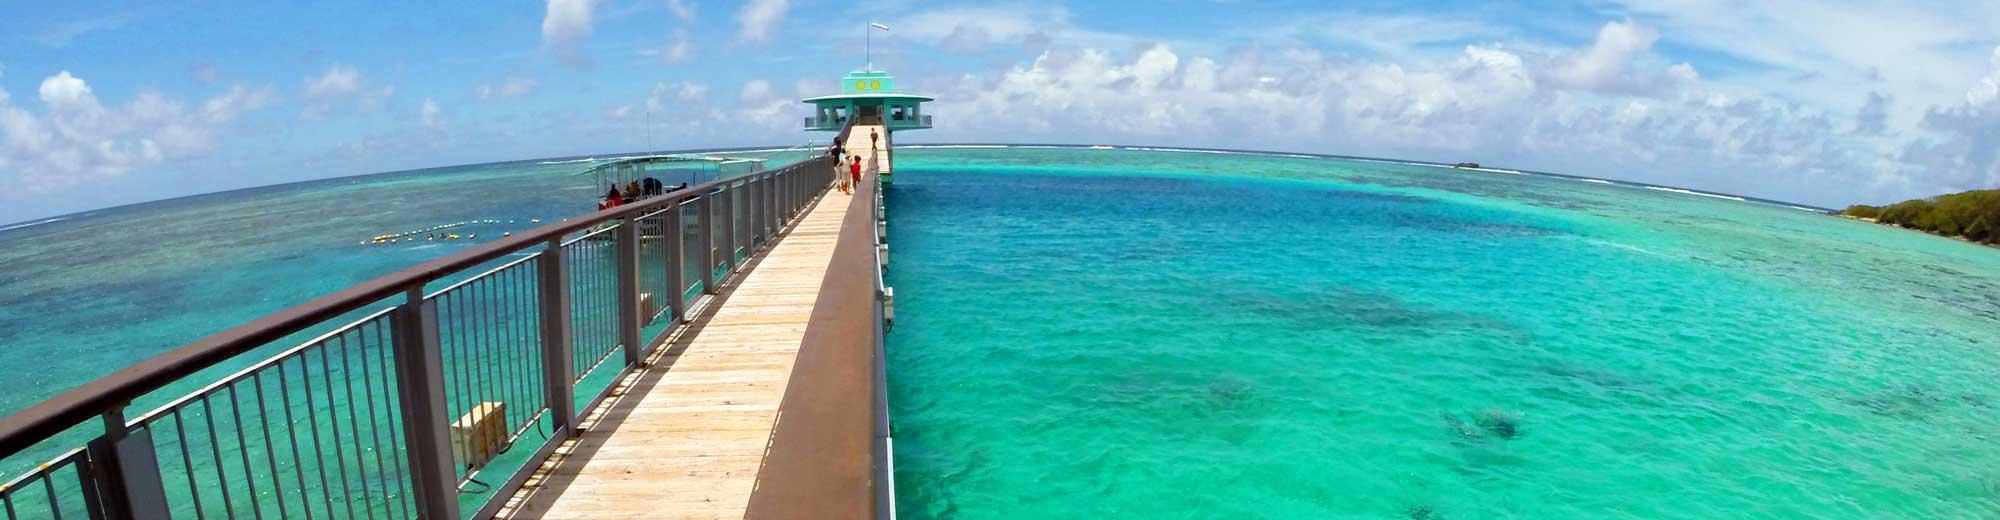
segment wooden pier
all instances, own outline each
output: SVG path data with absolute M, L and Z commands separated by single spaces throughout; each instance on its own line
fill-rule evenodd
M 796 224 L 744 266 L 745 273 L 694 309 L 691 325 L 654 351 L 645 369 L 632 371 L 602 405 L 584 412 L 580 435 L 564 443 L 537 469 L 499 512 L 501 518 L 861 518 L 872 517 L 871 436 L 875 323 L 870 323 L 876 272 L 873 201 L 876 173 L 888 171 L 888 132 L 880 127 L 854 126 L 847 153 L 863 157 L 864 177 L 852 196 L 829 190 Z M 870 129 L 882 135 L 880 152 L 869 147 Z

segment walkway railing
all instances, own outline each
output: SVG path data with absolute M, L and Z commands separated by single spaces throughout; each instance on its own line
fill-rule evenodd
M 0 512 L 7 518 L 461 518 L 463 511 L 489 517 L 564 439 L 577 434 L 578 411 L 592 408 L 654 348 L 689 319 L 691 308 L 737 272 L 824 191 L 833 177 L 831 158 L 817 157 L 784 168 L 703 184 L 520 233 L 342 290 L 153 357 L 0 420 L 0 461 L 101 421 L 103 433 L 0 486 Z M 385 306 L 129 420 L 128 406 L 153 392 L 297 334 Z M 427 293 L 428 284 L 458 281 Z
M 873 319 L 873 389 L 872 404 L 873 416 L 871 442 L 873 465 L 874 511 L 876 520 L 894 520 L 896 516 L 892 428 L 887 397 L 886 368 L 886 335 L 893 320 L 893 292 L 885 283 L 884 274 L 888 268 L 886 220 L 882 188 L 887 186 L 878 184 L 871 198 L 872 230 L 875 264 Z

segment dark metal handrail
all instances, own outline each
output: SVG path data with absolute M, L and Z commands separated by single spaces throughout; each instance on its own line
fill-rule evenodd
M 403 361 L 435 371 L 435 311 L 427 300 L 424 285 L 517 253 L 538 251 L 541 274 L 565 265 L 559 250 L 564 236 L 610 222 L 633 222 L 667 213 L 666 222 L 679 222 L 680 206 L 702 200 L 701 238 L 709 281 L 703 292 L 715 292 L 714 268 L 724 264 L 737 268 L 736 251 L 764 242 L 825 189 L 832 175 L 831 158 L 820 155 L 780 169 L 710 182 L 531 229 L 349 287 L 203 338 L 106 375 L 0 419 L 0 461 L 88 422 L 102 418 L 107 430 L 80 459 L 74 452 L 58 462 L 78 464 L 85 483 L 81 492 L 92 516 L 129 517 L 138 512 L 161 511 L 165 504 L 139 503 L 160 494 L 157 474 L 140 484 L 154 489 L 125 490 L 120 483 L 151 469 L 135 462 L 153 462 L 152 448 L 130 449 L 127 435 L 149 435 L 143 427 L 130 432 L 123 412 L 134 400 L 246 353 L 357 310 L 401 296 L 408 300 L 383 318 L 395 329 L 399 385 L 424 382 L 425 373 L 405 374 Z M 615 314 L 621 322 L 620 342 L 630 362 L 644 345 L 631 340 L 637 330 L 623 315 L 637 316 L 636 298 L 620 298 Z M 634 265 L 638 262 L 637 226 L 622 226 L 617 261 Z M 679 285 L 682 243 L 675 237 L 670 280 Z M 618 288 L 628 293 L 637 274 L 620 265 Z M 456 501 L 455 497 L 426 497 L 421 483 L 416 494 L 420 502 Z M 545 293 L 567 279 L 567 275 L 541 280 Z M 405 353 L 406 343 L 434 350 L 426 361 L 424 352 Z M 424 422 L 414 417 L 409 420 L 442 433 L 444 422 Z M 681 317 L 680 285 L 675 286 L 672 308 Z M 544 306 L 568 303 L 566 294 L 540 303 Z M 725 246 L 728 258 L 718 263 L 713 250 Z M 410 478 L 435 477 L 413 467 Z M 719 224 L 729 236 L 709 237 Z M 405 408 L 404 415 L 420 415 L 423 410 Z M 450 421 L 443 417 L 427 417 L 427 421 Z M 558 426 L 574 418 L 558 417 Z M 566 337 L 568 323 L 557 329 Z M 451 459 L 450 445 L 441 456 Z M 410 452 L 420 451 L 413 441 Z

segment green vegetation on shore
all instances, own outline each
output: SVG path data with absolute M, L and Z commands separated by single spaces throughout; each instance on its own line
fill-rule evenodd
M 1975 190 L 1923 199 L 1914 199 L 1886 206 L 1853 205 L 1841 211 L 1840 215 L 1960 238 L 1979 243 L 2000 244 L 2000 190 Z

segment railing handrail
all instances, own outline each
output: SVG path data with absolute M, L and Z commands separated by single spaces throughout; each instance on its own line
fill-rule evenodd
M 404 293 L 411 287 L 434 281 L 506 255 L 543 246 L 549 240 L 606 222 L 640 216 L 661 206 L 702 196 L 739 178 L 717 180 L 573 218 L 554 222 L 345 288 L 200 339 L 93 380 L 0 419 L 0 460 L 11 457 L 45 440 L 179 380 L 250 351 L 344 314 Z M 824 155 L 778 169 L 754 173 L 750 176 L 776 176 L 795 169 L 821 167 Z

